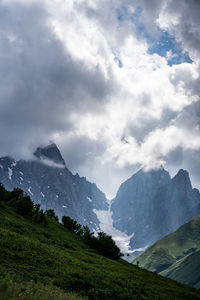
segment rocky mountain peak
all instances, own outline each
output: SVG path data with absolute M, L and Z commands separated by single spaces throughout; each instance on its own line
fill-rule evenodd
M 131 186 L 137 179 L 138 183 L 140 183 L 145 182 L 151 185 L 155 183 L 156 187 L 161 184 L 164 184 L 168 182 L 171 178 L 169 172 L 164 169 L 165 168 L 161 166 L 160 168 L 156 169 L 152 169 L 147 171 L 142 168 L 130 178 L 125 182 L 127 182 L 131 183 Z
M 173 179 L 172 179 L 175 184 L 180 187 L 180 186 L 184 186 L 188 188 L 192 189 L 191 180 L 190 182 L 189 172 L 185 170 L 181 169 L 180 169 L 176 175 L 175 175 Z
M 38 159 L 43 160 L 48 160 L 56 164 L 62 165 L 65 166 L 65 163 L 63 158 L 60 152 L 60 151 L 55 143 L 50 143 L 50 144 L 44 147 L 38 147 L 35 152 L 34 154 Z
M 175 230 L 180 226 L 195 217 L 200 211 L 200 195 L 198 189 L 192 189 L 192 187 L 188 172 L 181 169 L 172 179 L 167 171 L 163 167 L 146 171 L 142 169 L 140 170 L 122 184 L 119 189 L 115 198 L 112 202 L 111 210 L 113 214 L 113 223 L 114 227 L 130 235 L 135 234 L 131 240 L 131 246 L 135 249 L 141 249 L 151 245 L 155 241 Z
M 89 227 L 91 231 L 98 230 L 100 224 L 94 210 L 108 210 L 108 204 L 104 193 L 99 190 L 96 185 L 87 181 L 85 177 L 80 177 L 78 174 L 74 175 L 67 169 L 63 158 L 56 144 L 52 143 L 44 147 L 38 147 L 34 154 L 37 159 L 35 160 L 21 160 L 15 161 L 8 157 L 0 157 L 0 181 L 8 190 L 12 190 L 15 187 L 19 187 L 30 196 L 34 203 L 39 204 L 44 211 L 48 209 L 54 209 L 57 216 L 61 219 L 63 215 L 69 216 L 82 225 Z

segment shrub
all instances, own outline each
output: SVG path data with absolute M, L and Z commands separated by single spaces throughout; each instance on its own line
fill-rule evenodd
M 36 222 L 44 226 L 45 228 L 48 224 L 47 218 L 44 212 L 42 211 L 44 210 L 40 210 L 40 204 L 36 204 L 34 207 L 34 211 L 33 218 Z
M 59 219 L 56 215 L 54 210 L 52 209 L 48 209 L 50 210 L 46 210 L 45 213 L 46 216 L 57 221 L 59 221 Z
M 87 245 L 96 250 L 101 254 L 109 258 L 113 259 L 117 259 L 121 257 L 122 255 L 119 248 L 117 246 L 111 236 L 110 236 L 103 232 L 98 232 L 98 236 L 96 237 L 93 235 L 95 234 L 90 232 L 88 227 L 86 225 L 83 229 L 83 240 Z
M 10 196 L 8 200 L 14 200 L 14 199 L 18 200 L 24 196 L 24 191 L 22 189 L 18 188 L 15 188 L 11 191 Z
M 62 218 L 62 222 L 65 228 L 66 228 L 80 235 L 82 234 L 82 230 L 81 225 L 77 223 L 77 222 L 68 216 L 63 216 Z
M 15 198 L 12 198 L 12 199 L 9 204 L 10 205 L 16 210 L 16 212 L 23 216 L 31 216 L 33 213 L 34 204 L 33 202 L 28 195 L 25 196 L 19 195 Z
M 99 253 L 100 253 L 103 255 L 113 259 L 117 259 L 121 257 L 122 255 L 119 248 L 117 246 L 112 238 L 112 236 L 110 236 L 103 232 L 98 232 L 98 235 L 96 243 L 96 247 Z
M 84 226 L 83 229 L 83 242 L 89 246 L 96 249 L 95 245 L 96 239 L 94 236 L 94 233 L 89 230 L 88 226 Z
M 9 192 L 7 191 L 6 190 L 2 184 L 1 182 L 0 185 L 0 201 L 5 201 L 8 197 Z

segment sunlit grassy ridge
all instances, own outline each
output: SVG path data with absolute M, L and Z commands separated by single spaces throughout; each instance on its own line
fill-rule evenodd
M 46 227 L 36 223 L 31 217 L 24 218 L 16 213 L 2 201 L 0 205 L 0 276 L 1 280 L 12 281 L 10 288 L 16 282 L 16 290 L 21 286 L 27 286 L 31 281 L 37 295 L 40 284 L 47 288 L 47 296 L 53 285 L 61 289 L 56 293 L 75 292 L 90 299 L 188 299 L 200 299 L 199 291 L 158 275 L 139 268 L 126 262 L 121 259 L 117 260 L 112 260 L 100 255 L 82 242 L 78 236 L 67 230 L 65 227 L 54 220 L 49 219 Z M 8 289 L 4 290 L 0 289 L 2 299 L 16 299 L 11 297 L 7 297 Z M 27 299 L 47 299 L 45 294 L 43 298 L 34 298 L 34 294 Z M 26 289 L 22 289 L 21 296 L 25 297 Z M 62 299 L 62 295 L 56 299 Z
M 182 226 L 175 232 L 163 238 L 148 249 L 136 259 L 141 264 L 139 265 L 151 271 L 155 271 L 162 275 L 196 287 L 200 288 L 200 215 L 193 219 L 193 220 Z

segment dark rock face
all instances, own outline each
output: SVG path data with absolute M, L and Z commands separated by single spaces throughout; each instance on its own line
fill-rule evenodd
M 81 224 L 86 225 L 92 230 L 97 230 L 99 226 L 99 221 L 92 209 L 103 210 L 107 210 L 108 206 L 105 194 L 100 191 L 94 183 L 90 183 L 83 177 L 81 178 L 78 174 L 74 175 L 68 170 L 58 148 L 54 143 L 44 148 L 38 148 L 35 153 L 36 160 L 32 161 L 14 161 L 14 159 L 7 157 L 0 158 L 0 181 L 9 191 L 15 187 L 19 187 L 27 193 L 35 203 L 39 203 L 42 209 L 54 209 L 56 214 L 60 218 L 64 215 L 70 216 Z
M 48 159 L 51 162 L 65 166 L 65 163 L 59 150 L 56 145 L 56 144 L 53 143 L 45 147 L 38 147 L 35 152 L 34 154 L 38 159 L 42 160 L 46 160 L 48 163 Z
M 135 174 L 129 179 L 121 185 L 115 198 L 112 203 L 111 209 L 113 213 L 114 227 L 129 234 L 135 234 L 131 240 L 131 245 L 134 249 L 152 245 L 156 241 L 162 237 L 172 232 L 182 225 L 187 222 L 200 213 L 200 194 L 197 189 L 193 189 L 190 181 L 188 171 L 180 170 L 176 176 L 171 179 L 168 172 L 161 167 L 159 170 L 154 170 L 147 172 L 141 170 Z

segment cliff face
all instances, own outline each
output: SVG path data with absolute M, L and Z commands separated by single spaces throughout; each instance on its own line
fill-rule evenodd
M 111 209 L 113 213 L 114 225 L 117 229 L 127 232 L 129 235 L 135 233 L 131 241 L 131 245 L 133 249 L 149 246 L 165 235 L 177 229 L 178 227 L 187 222 L 200 213 L 200 195 L 198 189 L 193 189 L 190 181 L 188 171 L 180 170 L 176 176 L 171 179 L 168 172 L 161 167 L 159 170 L 154 170 L 147 172 L 141 170 L 135 174 L 129 179 L 121 185 L 115 198 L 112 203 Z
M 88 225 L 91 230 L 96 230 L 99 226 L 99 222 L 93 209 L 102 210 L 108 209 L 108 206 L 105 194 L 100 191 L 94 183 L 90 183 L 83 177 L 81 178 L 78 174 L 74 175 L 68 170 L 59 150 L 55 144 L 51 144 L 46 147 L 37 149 L 35 153 L 36 160 L 30 161 L 16 161 L 9 157 L 0 158 L 0 181 L 9 191 L 15 187 L 19 187 L 27 193 L 35 203 L 39 203 L 42 209 L 54 209 L 60 219 L 63 215 L 67 215 L 78 221 L 81 225 Z

